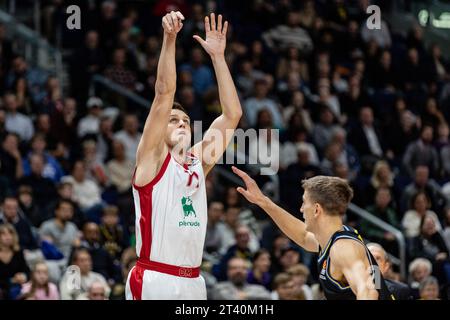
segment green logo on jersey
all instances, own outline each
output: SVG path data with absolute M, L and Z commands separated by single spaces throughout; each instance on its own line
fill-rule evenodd
M 191 198 L 189 196 L 187 197 L 183 197 L 181 200 L 183 212 L 183 220 L 179 220 L 179 227 L 199 227 L 200 223 L 197 221 L 185 221 L 186 218 L 192 217 L 197 218 L 196 212 L 193 206 L 193 202 Z
M 193 203 L 191 198 L 189 197 L 183 197 L 181 200 L 184 213 L 184 218 L 191 216 L 197 217 L 195 210 L 193 207 L 192 203 Z

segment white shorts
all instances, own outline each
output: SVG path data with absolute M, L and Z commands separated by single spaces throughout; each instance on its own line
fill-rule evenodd
M 195 278 L 180 277 L 151 270 L 147 270 L 139 266 L 135 266 L 131 270 L 127 278 L 125 294 L 126 294 L 126 300 L 207 300 L 206 286 L 204 278 L 201 275 Z

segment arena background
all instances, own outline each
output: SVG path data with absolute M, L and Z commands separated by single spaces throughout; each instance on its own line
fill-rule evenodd
M 448 124 L 450 120 L 450 1 L 371 1 L 381 9 L 381 30 L 367 29 L 367 1 L 274 1 L 264 0 L 242 1 L 63 1 L 0 1 L 0 186 L 0 234 L 17 232 L 19 247 L 6 247 L 0 237 L 2 252 L 13 252 L 13 258 L 0 260 L 0 299 L 95 299 L 90 283 L 103 283 L 100 298 L 124 300 L 124 285 L 128 271 L 134 264 L 134 210 L 130 186 L 137 143 L 152 100 L 162 34 L 161 17 L 170 10 L 180 10 L 187 19 L 177 41 L 178 86 L 176 98 L 205 129 L 220 112 L 217 88 L 209 58 L 192 38 L 193 34 L 203 35 L 203 17 L 210 12 L 222 13 L 230 23 L 226 55 L 245 113 L 239 128 L 280 129 L 280 141 L 270 140 L 264 143 L 280 145 L 278 175 L 259 176 L 259 165 L 242 165 L 272 199 L 300 218 L 301 180 L 319 173 L 347 178 L 356 192 L 345 222 L 357 228 L 368 242 L 378 242 L 387 250 L 392 267 L 385 277 L 408 284 L 413 299 L 448 299 L 450 276 L 450 145 Z M 245 202 L 234 189 L 240 182 L 226 165 L 217 165 L 207 180 L 209 222 L 202 269 L 210 299 L 322 299 L 322 294 L 317 282 L 316 256 L 302 250 L 284 237 L 263 211 Z M 68 30 L 66 7 L 73 4 L 80 6 L 82 30 Z M 249 262 L 244 274 L 227 274 L 227 261 L 237 255 Z M 67 284 L 77 271 L 73 264 L 86 271 L 78 288 Z M 49 292 L 35 291 L 35 285 L 49 274 Z M 44 260 L 48 269 L 40 281 L 36 262 Z M 243 151 L 253 148 L 251 140 Z M 238 284 L 239 290 L 225 290 Z M 238 152 L 237 157 L 249 156 Z

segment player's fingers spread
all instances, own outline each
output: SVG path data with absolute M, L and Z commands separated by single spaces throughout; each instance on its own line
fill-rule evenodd
M 226 35 L 227 33 L 228 25 L 228 21 L 225 21 L 222 32 L 223 35 Z
M 207 15 L 205 18 L 205 32 L 209 32 L 211 30 L 209 18 Z
M 222 32 L 222 16 L 220 13 L 218 16 L 217 30 L 220 32 Z
M 211 28 L 214 32 L 216 29 L 216 25 L 215 14 L 213 13 L 211 13 Z

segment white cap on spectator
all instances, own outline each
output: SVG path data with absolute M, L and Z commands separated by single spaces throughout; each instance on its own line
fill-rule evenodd
M 103 107 L 103 102 L 100 98 L 96 97 L 90 97 L 87 102 L 86 106 L 88 107 L 86 108 L 91 108 L 95 106 L 102 107 Z

